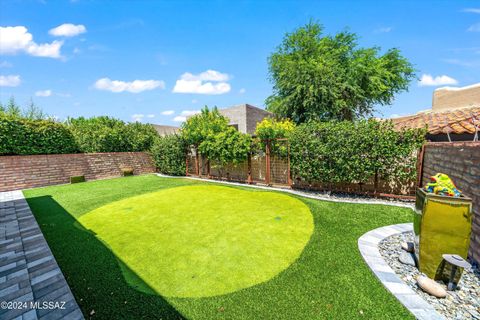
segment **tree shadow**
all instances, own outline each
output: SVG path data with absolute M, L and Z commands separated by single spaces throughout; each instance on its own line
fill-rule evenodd
M 96 237 L 92 231 L 86 229 L 58 203 L 50 196 L 26 198 L 44 235 L 85 317 L 104 319 L 184 319 L 181 313 L 174 308 L 169 302 L 159 295 L 132 270 L 118 259 L 110 249 Z

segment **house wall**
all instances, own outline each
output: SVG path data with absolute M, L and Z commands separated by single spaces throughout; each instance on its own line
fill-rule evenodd
M 246 123 L 247 123 L 246 109 L 245 105 L 240 105 L 232 107 L 225 109 L 220 109 L 219 112 L 230 120 L 229 124 L 232 125 L 237 125 L 238 127 L 238 131 L 243 133 L 247 133 L 247 127 Z
M 471 243 L 469 252 L 469 256 L 474 259 L 477 263 L 480 263 L 480 142 L 454 142 L 450 143 L 440 142 L 435 143 L 434 142 L 425 144 L 423 160 L 423 167 L 421 184 L 422 186 L 430 180 L 429 177 L 438 173 L 443 173 L 449 175 L 460 191 L 473 200 L 473 217 Z
M 240 105 L 228 108 L 219 110 L 220 114 L 230 119 L 229 125 L 236 125 L 239 132 L 251 134 L 255 133 L 257 123 L 261 121 L 265 118 L 272 115 L 270 112 L 251 106 L 247 104 Z
M 246 107 L 246 117 L 247 115 L 246 124 L 246 132 L 250 134 L 254 134 L 255 132 L 257 123 L 262 121 L 264 118 L 272 116 L 272 114 L 271 113 L 261 109 L 250 107 L 248 104 Z
M 443 110 L 447 111 L 453 109 L 471 106 L 480 105 L 480 83 L 474 85 L 458 88 L 453 88 L 447 87 L 436 89 L 433 94 L 432 109 L 434 111 Z
M 156 171 L 152 158 L 149 153 L 139 152 L 122 152 L 119 153 L 65 154 L 39 155 L 15 156 L 0 156 L 0 191 L 6 191 L 60 184 L 68 183 L 71 176 L 85 175 L 86 180 L 92 180 L 122 176 L 122 168 L 132 168 L 135 174 L 139 174 L 152 173 Z

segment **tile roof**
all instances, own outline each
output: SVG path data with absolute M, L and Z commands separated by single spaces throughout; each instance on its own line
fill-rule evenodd
M 460 108 L 448 111 L 431 111 L 419 113 L 414 115 L 390 119 L 393 121 L 395 129 L 408 128 L 423 128 L 427 125 L 429 134 L 453 133 L 457 134 L 468 133 L 475 133 L 475 124 L 480 131 L 480 104 L 479 106 Z

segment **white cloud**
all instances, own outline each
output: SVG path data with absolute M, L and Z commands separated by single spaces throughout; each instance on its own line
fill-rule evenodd
M 156 80 L 135 80 L 131 82 L 127 82 L 116 80 L 111 80 L 108 78 L 101 78 L 95 82 L 94 87 L 99 90 L 104 90 L 113 92 L 117 93 L 127 91 L 133 93 L 138 93 L 143 91 L 152 90 L 157 88 L 164 89 L 165 85 L 164 81 Z
M 176 122 L 182 122 L 186 121 L 186 119 L 190 116 L 200 113 L 200 110 L 185 110 L 183 111 L 182 111 L 180 116 L 177 116 L 173 118 L 173 121 Z
M 194 99 L 191 101 L 193 105 L 194 104 L 195 104 L 199 101 L 196 99 Z
M 52 91 L 50 90 L 40 90 L 35 92 L 35 96 L 42 97 L 48 97 L 52 95 Z
M 470 26 L 467 30 L 467 31 L 472 32 L 480 32 L 480 23 L 476 23 L 476 24 Z
M 23 52 L 33 56 L 56 58 L 61 58 L 60 50 L 64 42 L 56 40 L 51 43 L 38 44 L 34 42 L 32 34 L 28 32 L 27 28 L 23 26 L 16 26 L 14 27 L 0 27 L 0 54 L 16 54 L 20 52 Z
M 443 75 L 434 77 L 428 74 L 423 74 L 418 84 L 420 86 L 435 86 L 446 85 L 457 84 L 458 82 L 457 80 L 446 75 Z
M 133 121 L 137 122 L 141 122 L 145 116 L 144 114 L 134 114 L 131 116 Z
M 197 75 L 187 72 L 182 74 L 179 80 L 177 80 L 175 86 L 173 90 L 174 93 L 188 93 L 203 94 L 214 95 L 228 93 L 231 89 L 230 84 L 226 82 L 231 78 L 228 74 L 223 73 L 213 70 L 208 70 Z
M 0 68 L 9 68 L 13 67 L 13 64 L 9 63 L 11 62 L 5 61 L 1 61 L 0 64 Z
M 145 117 L 149 118 L 153 118 L 156 116 L 153 114 L 149 114 Z
M 185 110 L 181 112 L 181 115 L 184 116 L 190 116 L 200 113 L 200 110 Z
M 464 12 L 473 13 L 480 14 L 480 8 L 468 8 L 461 10 Z
M 173 118 L 173 121 L 176 122 L 183 122 L 187 119 L 186 118 L 185 116 L 177 116 Z
M 70 23 L 65 23 L 49 30 L 49 34 L 55 36 L 72 37 L 86 32 L 87 31 L 85 26 L 80 24 L 79 25 L 75 25 Z
M 0 87 L 15 87 L 21 84 L 21 80 L 19 75 L 9 75 L 3 76 L 5 75 L 0 75 Z
M 240 94 L 244 94 L 246 91 L 246 89 L 245 88 L 241 88 L 239 91 Z
M 174 114 L 174 111 L 172 110 L 165 110 L 167 111 L 162 111 L 161 114 L 164 115 L 170 115 Z
M 382 27 L 375 29 L 374 32 L 377 33 L 387 33 L 391 32 L 393 28 L 391 27 Z

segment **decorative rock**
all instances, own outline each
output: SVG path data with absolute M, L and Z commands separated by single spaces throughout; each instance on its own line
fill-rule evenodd
M 408 252 L 413 253 L 414 251 L 414 244 L 411 242 L 402 242 L 401 245 L 402 249 Z
M 407 265 L 414 266 L 416 265 L 415 262 L 414 258 L 412 254 L 408 252 L 402 251 L 399 256 L 398 258 L 400 262 Z
M 413 291 L 434 307 L 435 309 L 447 319 L 455 320 L 459 316 L 463 317 L 462 320 L 480 320 L 479 314 L 480 312 L 480 269 L 476 266 L 464 269 L 461 279 L 455 291 L 449 291 L 445 299 L 439 299 L 430 295 L 421 289 L 418 285 L 416 279 L 421 274 L 416 267 L 401 263 L 398 258 L 402 252 L 406 252 L 401 247 L 402 242 L 414 242 L 414 237 L 413 232 L 407 232 L 389 237 L 379 243 L 379 249 L 382 255 L 389 265 Z M 447 289 L 445 284 L 439 283 L 443 288 Z M 459 296 L 458 292 L 465 293 Z
M 447 291 L 435 281 L 425 276 L 420 276 L 417 278 L 417 282 L 420 288 L 431 295 L 432 295 L 438 298 L 445 298 L 447 295 Z

